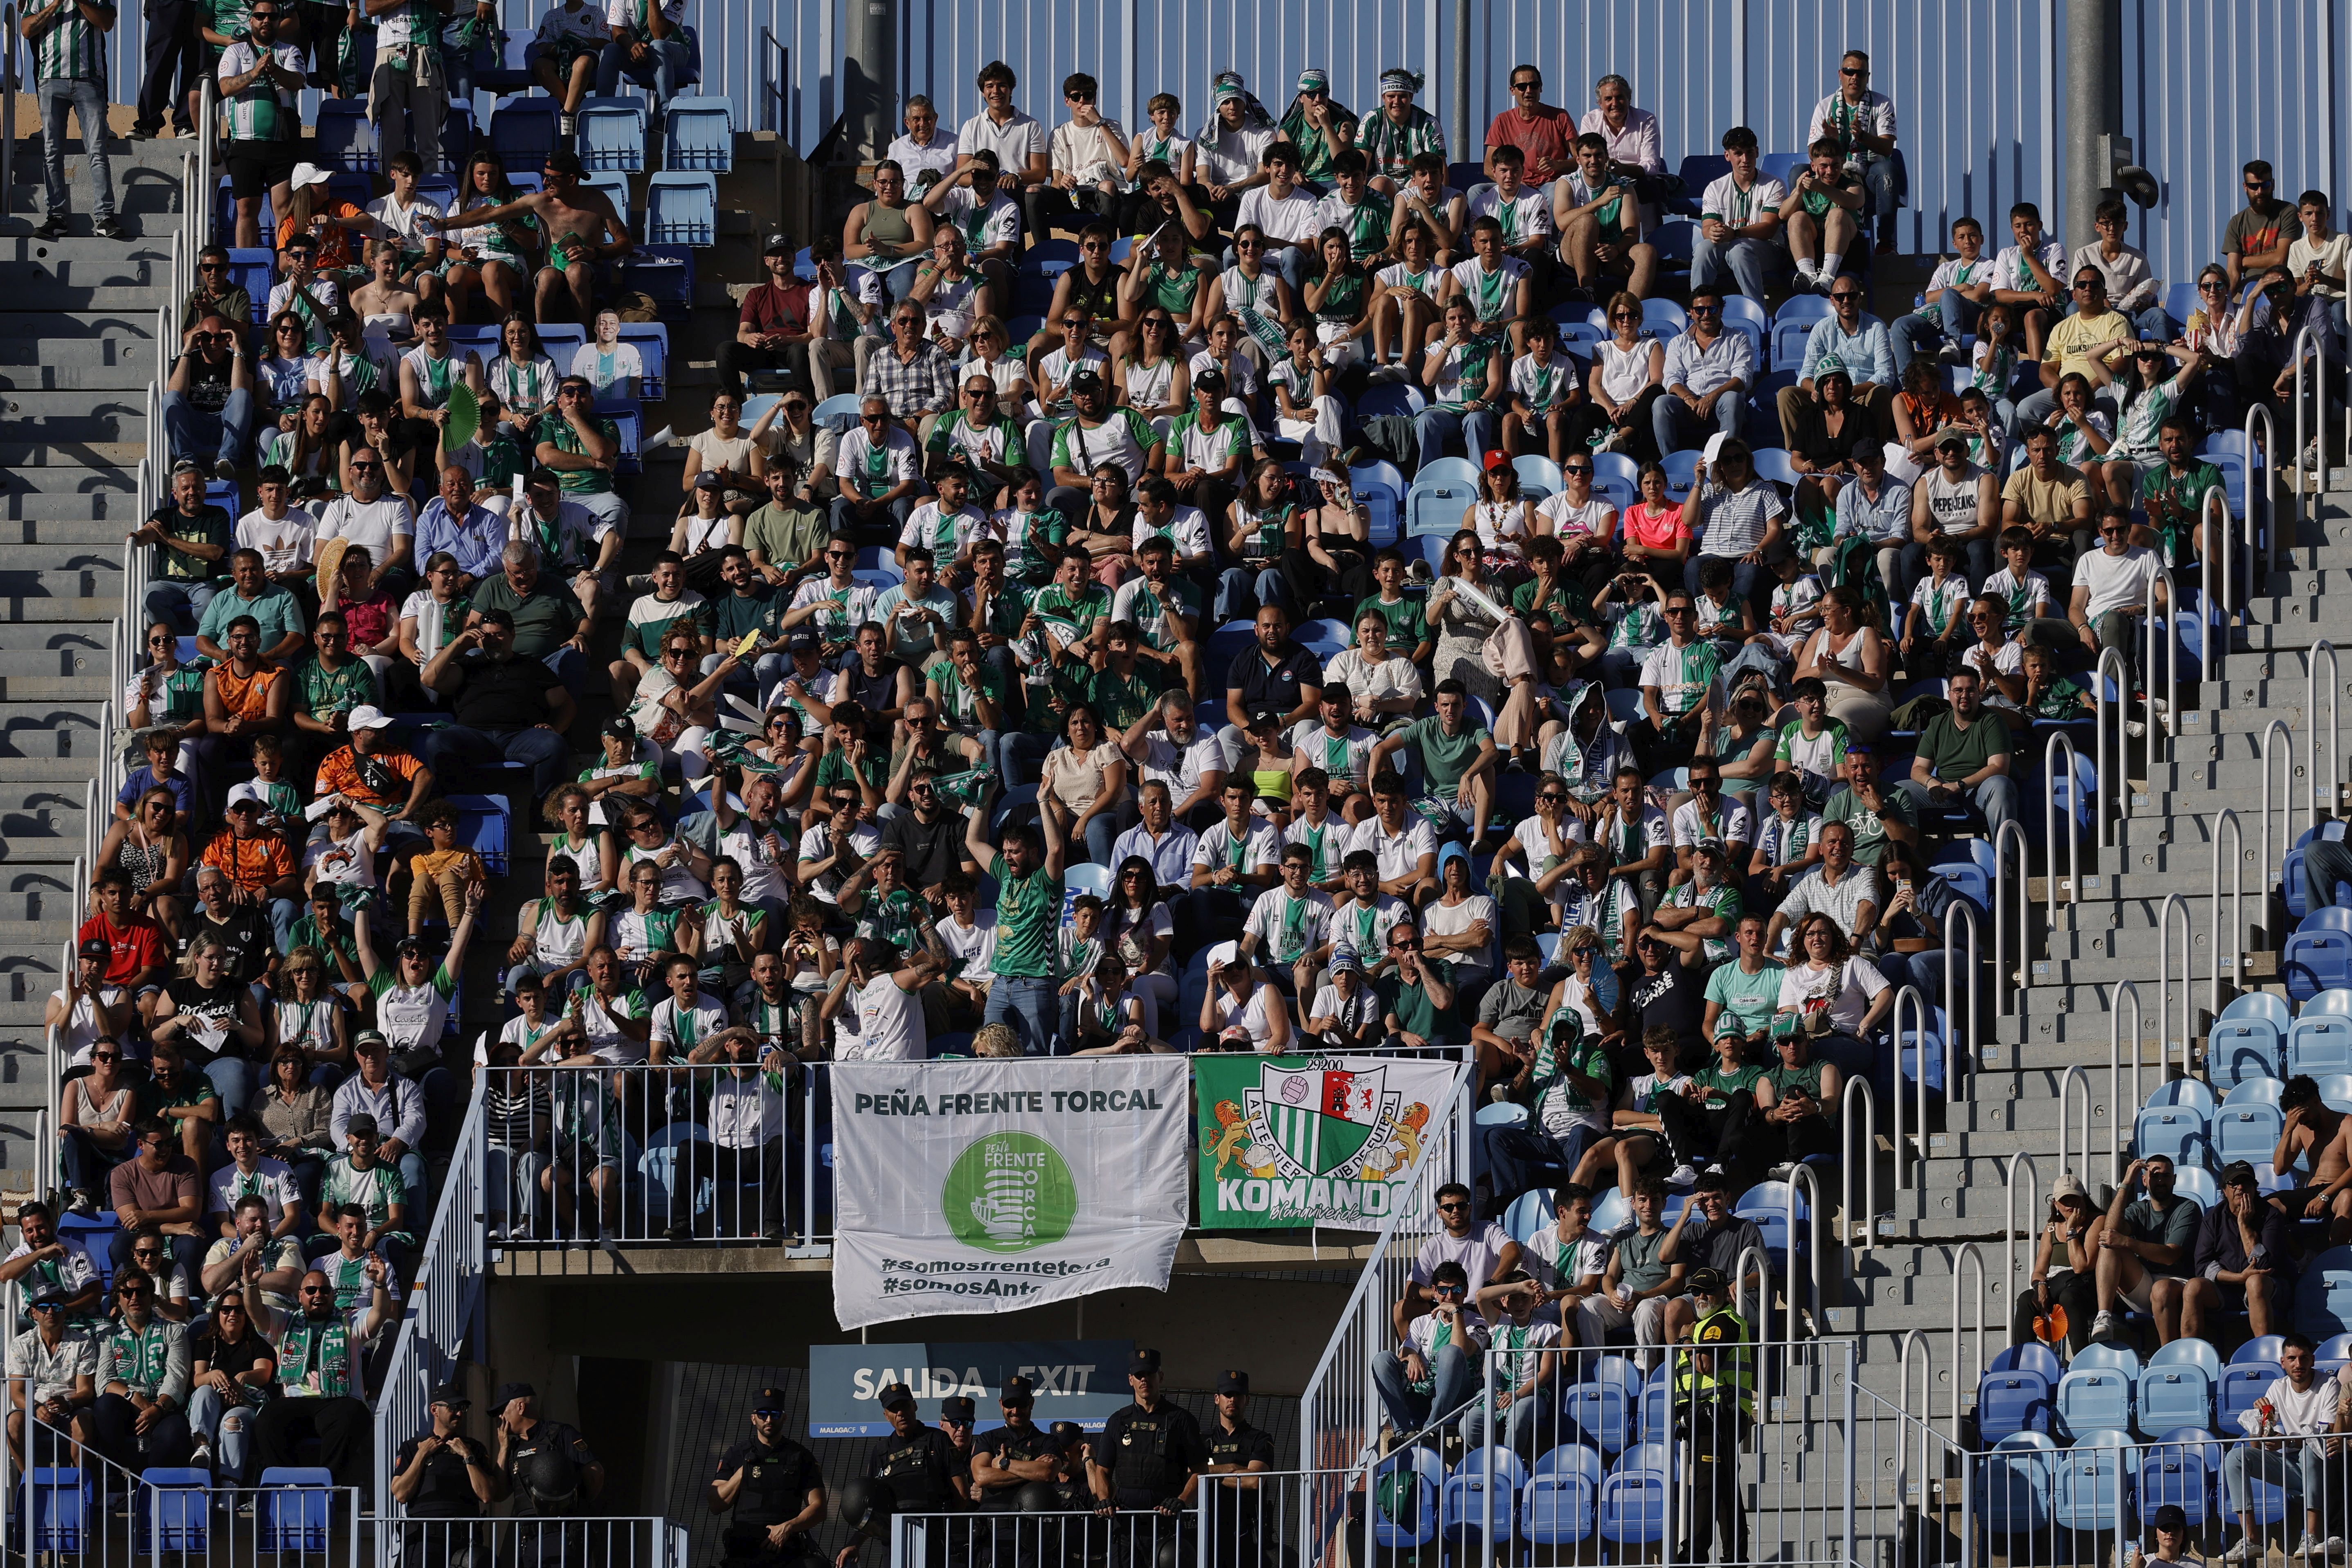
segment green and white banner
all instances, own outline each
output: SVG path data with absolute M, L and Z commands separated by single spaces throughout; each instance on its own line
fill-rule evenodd
M 1199 1121 L 1199 1225 L 1204 1229 L 1318 1226 L 1378 1230 L 1384 1225 L 1436 1116 L 1452 1092 L 1459 1064 L 1440 1060 L 1359 1057 L 1259 1057 L 1204 1055 L 1193 1058 Z
M 837 1320 L 845 1329 L 927 1315 L 994 1313 L 1138 1285 L 1164 1291 L 1187 1217 L 1188 1058 L 1160 1055 L 1081 1062 L 1064 1059 L 839 1063 L 834 1070 L 838 1223 L 833 1266 Z

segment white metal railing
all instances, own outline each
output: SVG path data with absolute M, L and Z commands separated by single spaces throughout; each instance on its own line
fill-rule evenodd
M 2059 1167 L 2062 1173 L 2087 1170 L 2093 1149 L 2092 1133 L 2094 1100 L 2089 1077 L 2080 1064 L 2071 1064 L 2061 1079 L 2057 1121 Z M 2079 1085 L 2082 1091 L 2079 1128 L 2081 1136 L 2082 1164 L 2079 1168 L 2069 1157 L 2074 1149 L 2067 1138 L 2067 1110 L 2073 1097 L 2073 1090 Z M 2110 1113 L 2118 1117 L 2124 1112 L 2118 1106 Z
M 2263 493 L 2262 560 L 2266 567 L 2273 567 L 2287 558 L 2286 551 L 2298 542 L 2280 526 L 2277 510 L 2277 491 L 2275 426 L 2267 405 L 2250 398 L 2242 430 L 2246 474 L 2249 535 L 2252 534 L 2254 483 L 2257 475 L 2261 477 Z M 2260 458 L 2256 458 L 2258 424 Z M 2248 585 L 2251 599 L 2251 577 Z
M 2305 752 L 2313 784 L 2309 794 L 2314 816 L 2323 809 L 2327 818 L 2335 817 L 2343 761 L 2338 726 L 2340 676 L 2336 653 L 2330 640 L 2323 637 L 2315 641 L 2305 655 L 2307 685 L 2305 711 L 2306 741 Z M 2319 696 L 2324 689 L 2327 699 L 2328 721 L 2324 731 L 2318 724 Z M 2329 675 L 2324 688 L 2317 673 L 2324 654 Z M 2326 737 L 2326 763 L 2321 762 L 2321 735 Z
M 446 1379 L 468 1345 L 479 1346 L 488 1262 L 483 1205 L 486 1132 L 483 1110 L 487 1072 L 477 1070 L 469 1104 L 449 1160 L 431 1223 L 415 1263 L 414 1276 L 394 1335 L 373 1412 L 373 1493 L 376 1516 L 387 1520 L 404 1511 L 392 1494 L 395 1453 L 403 1441 L 428 1428 L 430 1388 Z
M 1810 1256 L 1811 1310 L 1817 1313 L 1823 1308 L 1823 1247 L 1812 1235 L 1816 1221 L 1822 1219 L 1820 1187 L 1814 1166 L 1798 1163 L 1782 1187 L 1784 1238 L 1784 1337 L 1792 1342 L 1801 1337 L 1800 1311 L 1804 1300 L 1797 1289 L 1800 1251 Z M 1799 1200 L 1801 1189 L 1811 1195 L 1800 1213 Z M 1800 1247 L 1800 1221 L 1805 1226 L 1804 1245 Z M 1758 1327 L 1768 1327 L 1759 1319 Z
M 2200 521 L 2218 511 L 2219 526 L 2210 531 L 2200 553 L 2200 595 L 2198 614 L 2203 629 L 2201 677 L 2209 681 L 2223 679 L 2225 657 L 2233 639 L 2237 602 L 2233 588 L 2236 557 L 2231 547 L 2232 519 L 2222 486 L 2210 486 L 2200 500 Z M 2219 574 L 2219 598 L 2216 595 L 2217 560 Z
M 1955 1430 L 1958 1423 L 1957 1404 L 1963 1386 L 1972 1388 L 1975 1381 L 1963 1375 L 1961 1352 L 1962 1338 L 1961 1282 L 1969 1267 L 1973 1266 L 1975 1272 L 1974 1345 L 1977 1376 L 1980 1378 L 1988 1363 L 1985 1348 L 1987 1326 L 1987 1269 L 1979 1243 L 1969 1240 L 1954 1248 L 1949 1326 L 1951 1335 L 1948 1360 L 1952 1380 Z M 2013 1292 L 2004 1288 L 2003 1300 L 2013 1300 Z
M 1942 923 L 1942 942 L 1945 1028 L 1944 1079 L 1947 1106 L 1960 1104 L 1959 1084 L 1952 1070 L 1954 1037 L 1964 1042 L 1963 1062 L 1969 1085 L 1969 1100 L 1974 1100 L 1975 1076 L 1981 1065 L 1980 970 L 1978 919 L 1973 904 L 1957 897 L 1948 903 Z M 1967 963 L 1964 971 L 1957 965 L 1956 924 L 1967 926 Z M 1958 1005 L 1965 1001 L 1968 1021 L 1964 1034 L 1958 1022 Z M 1956 983 L 1956 974 L 1965 974 L 1965 983 Z
M 2129 1002 L 2131 1024 L 2131 1092 L 2128 1103 L 2135 1107 L 2141 1103 L 2139 1063 L 2143 1018 L 2136 982 L 2126 979 L 2115 985 L 2109 995 L 2110 1048 L 2110 1104 L 2119 1107 L 2126 1103 L 2118 1092 L 2121 1086 L 2121 1031 L 2124 1004 Z M 2112 1147 L 2110 1151 L 2110 1184 L 2119 1183 L 2121 1176 L 2120 1153 Z M 2164 1042 L 2158 1039 L 2158 1074 L 2163 1071 Z
M 2160 1072 L 2163 1068 L 2174 1037 L 2170 1022 L 2170 944 L 2174 913 L 2178 911 L 2181 936 L 2182 1038 L 2183 1075 L 2187 1075 L 2190 1064 L 2185 1041 L 2187 1032 L 2194 1026 L 2194 957 L 2193 921 L 2185 898 L 2178 892 L 2166 893 L 2158 910 L 2157 982 L 2158 995 L 2157 1007 Z
M 1435 1190 L 1452 1178 L 1445 1147 L 1454 1137 L 1433 1136 L 1424 1142 L 1405 1183 L 1405 1190 L 1369 1250 L 1367 1261 L 1300 1398 L 1301 1468 L 1311 1468 L 1335 1458 L 1351 1467 L 1370 1452 L 1379 1436 L 1381 1404 L 1371 1377 L 1375 1358 L 1391 1354 L 1396 1342 L 1390 1316 L 1391 1307 L 1402 1299 L 1420 1242 L 1443 1231 L 1435 1216 Z M 1459 1073 L 1445 1105 L 1429 1125 L 1434 1130 L 1453 1130 L 1457 1115 L 1469 1107 L 1474 1074 Z
M 2308 498 L 2326 493 L 2330 468 L 2330 456 L 2326 438 L 2327 362 L 2326 335 L 2307 326 L 2298 331 L 2290 346 L 2294 367 L 2294 466 L 2299 522 L 2308 521 Z M 2315 481 L 2309 488 L 2305 486 L 2304 453 L 2308 443 L 2315 451 Z M 2305 364 L 2315 359 L 2318 368 L 2312 377 L 2316 394 L 2307 402 L 2305 393 Z M 2306 440 L 2306 413 L 2310 419 L 2311 437 Z M 2347 403 L 2347 418 L 2352 418 L 2352 403 Z
M 1840 1101 L 1840 1144 L 1841 1221 L 1849 1233 L 1841 1238 L 1852 1244 L 1851 1227 L 1855 1216 L 1853 1194 L 1857 1165 L 1862 1173 L 1864 1197 L 1859 1245 L 1866 1248 L 1874 1245 L 1878 1199 L 1874 1139 L 1874 1091 L 1866 1074 L 1846 1076 Z M 1895 1152 L 1899 1189 L 1904 1153 L 1898 1140 Z M 1855 1106 L 1858 1098 L 1860 1104 L 1858 1129 Z
M 2045 830 L 2045 877 L 2046 917 L 2051 932 L 2058 930 L 2057 912 L 2060 898 L 2057 822 L 2062 814 L 2057 802 L 2063 778 L 2066 804 L 2063 816 L 2065 826 L 2066 874 L 2064 884 L 2067 902 L 2078 906 L 2082 900 L 2080 865 L 2080 814 L 2084 800 L 2078 769 L 2079 758 L 2070 736 L 2063 731 L 2051 734 L 2045 752 L 2043 798 Z M 2059 758 L 2063 751 L 2065 765 L 2063 774 L 2059 772 Z
M 2154 708 L 2159 647 L 2165 670 L 2165 699 L 2160 715 L 2152 715 L 2147 734 L 2146 754 L 2151 765 L 2157 761 L 2157 747 L 2161 737 L 2165 762 L 2177 761 L 2176 731 L 2179 724 L 2178 694 L 2180 638 L 2177 623 L 2182 612 L 2169 572 L 2159 566 L 2147 583 L 2142 608 L 2147 656 L 2141 673 L 2150 709 Z M 2158 609 L 2160 585 L 2164 621 L 2159 641 Z
M 1999 1299 L 2005 1308 L 2015 1300 L 2015 1278 L 2018 1270 L 2017 1251 L 2021 1236 L 2032 1237 L 2037 1229 L 2042 1208 L 2038 1163 L 2031 1153 L 2019 1150 L 2007 1160 L 2004 1183 L 2003 1284 Z M 2018 1182 L 2021 1165 L 2026 1173 L 2024 1222 L 2021 1232 L 2017 1211 Z M 1958 1306 L 1956 1294 L 1953 1316 L 1957 1333 Z M 1958 1360 L 1956 1337 L 1952 1358 L 1956 1367 Z
M 1909 1191 L 1904 1152 L 1906 1148 L 1905 1090 L 1901 1077 L 1901 1059 L 1904 1047 L 1906 1014 L 1907 1006 L 1915 1067 L 1921 1087 L 1918 1093 L 1914 1164 L 1924 1165 L 1927 1156 L 1925 1069 L 1926 1002 L 1916 987 L 1906 984 L 1897 989 L 1889 1016 L 1889 1029 L 1894 1050 L 1894 1079 L 1891 1098 L 1892 1134 L 1895 1150 L 1896 1191 Z M 1923 1171 L 1920 1174 L 1923 1191 L 1926 1183 Z
M 2103 850 L 2115 845 L 2114 822 L 2128 816 L 2129 791 L 2124 780 L 2128 759 L 2127 732 L 2131 683 L 2127 662 L 2118 650 L 2102 647 L 2093 673 L 2095 713 L 2094 743 L 2098 847 Z M 2117 697 L 2111 705 L 2107 694 L 2110 679 Z M 2111 727 L 2114 743 L 2112 762 L 2108 752 Z
M 0 10 L 0 38 L 5 38 L 5 63 L 0 63 L 0 89 L 4 89 L 13 117 L 19 85 L 18 37 L 18 12 L 13 4 Z M 13 199 L 16 137 L 13 123 L 7 135 L 0 137 L 0 190 Z M 90 134 L 86 128 L 85 138 Z
M 2274 847 L 2273 834 L 2273 738 L 2284 738 L 2285 752 L 2283 769 L 2279 774 L 2282 785 L 2278 805 L 2282 845 L 2290 848 L 2295 840 L 2294 816 L 2296 748 L 2294 732 L 2285 719 L 2272 719 L 2264 728 L 2260 744 L 2262 850 L 2258 862 L 2267 889 L 2273 868 L 2279 866 L 2286 848 Z
M 2213 952 L 2208 1011 L 2218 1017 L 2223 1005 L 2220 994 L 2222 969 L 2228 967 L 2233 987 L 2241 986 L 2249 935 L 2244 920 L 2244 835 L 2234 808 L 2223 807 L 2217 816 L 2210 830 L 2211 857 L 2210 903 Z M 2222 842 L 2225 828 L 2232 849 L 2227 858 L 2231 873 L 2230 915 L 2225 925 L 2221 914 Z
M 2001 983 L 2001 1016 L 2012 1016 L 2021 1010 L 2021 996 L 2030 977 L 2032 941 L 2030 931 L 2030 860 L 2028 842 L 2022 826 L 2013 819 L 2002 824 L 1994 836 L 1994 918 L 1993 965 Z M 2004 969 L 2008 955 L 2007 929 L 2009 915 L 2009 847 L 2013 841 L 2016 858 L 2015 898 L 2017 927 L 2016 970 Z

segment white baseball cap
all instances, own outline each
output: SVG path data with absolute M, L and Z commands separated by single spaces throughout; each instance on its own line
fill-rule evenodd
M 267 811 L 270 804 L 268 793 L 265 785 L 257 781 L 247 780 L 234 786 L 226 796 L 226 808 L 233 808 L 241 803 L 250 802 Z
M 312 163 L 303 162 L 296 163 L 289 176 L 289 185 L 297 190 L 311 185 L 327 184 L 329 174 Z
M 390 726 L 395 721 L 374 705 L 362 704 L 353 708 L 347 716 L 347 729 L 351 731 L 380 730 Z

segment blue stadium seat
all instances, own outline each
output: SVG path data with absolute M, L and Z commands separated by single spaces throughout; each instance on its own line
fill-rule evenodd
M 1514 1539 L 1518 1517 L 1517 1493 L 1528 1479 L 1524 1461 L 1513 1450 L 1497 1446 L 1488 1446 L 1465 1455 L 1444 1481 L 1441 1495 L 1440 1530 L 1446 1539 L 1464 1545 L 1491 1538 L 1499 1543 Z
M 1807 341 L 1815 324 L 1830 313 L 1828 300 L 1815 295 L 1796 295 L 1785 301 L 1774 314 L 1771 331 L 1771 371 L 1797 373 L 1801 368 Z
M 437 167 L 432 173 L 447 178 L 456 176 L 470 157 L 478 137 L 478 128 L 470 101 L 455 101 L 446 106 L 441 129 Z
M 657 322 L 624 322 L 619 331 L 620 341 L 635 345 L 644 368 L 640 389 L 645 401 L 650 402 L 661 400 L 667 395 L 667 357 L 668 343 L 668 328 L 663 323 Z
M 648 243 L 691 247 L 710 245 L 715 241 L 717 218 L 716 176 L 707 173 L 657 173 L 647 181 L 644 226 Z
M 1666 475 L 1669 498 L 1678 502 L 1686 500 L 1695 478 L 1696 468 L 1702 456 L 1701 449 L 1687 448 L 1664 454 L 1660 463 Z
M 2315 1363 L 2323 1376 L 2331 1374 L 2352 1359 L 2352 1331 L 2330 1336 L 2317 1346 L 2315 1356 Z
M 1536 1188 L 1518 1195 L 1507 1212 L 1504 1222 L 1506 1231 L 1524 1247 L 1534 1244 L 1538 1237 L 1555 1230 L 1557 1219 L 1549 1190 Z
M 2170 1158 L 2178 1166 L 2205 1165 L 2210 1156 L 2206 1115 L 2192 1107 L 2150 1107 L 2138 1112 L 2134 1123 L 2133 1152 L 2140 1159 L 2161 1155 Z
M 526 63 L 526 52 L 533 41 L 531 34 L 518 31 L 505 37 L 501 52 L 501 63 L 496 67 L 476 69 L 475 79 L 477 89 L 496 96 L 528 91 L 534 82 Z
M 1524 491 L 1530 499 L 1538 500 L 1559 493 L 1564 488 L 1564 480 L 1558 465 L 1542 454 L 1529 454 L 1516 458 L 1513 466 Z
M 1598 1512 L 1598 1531 L 1602 1540 L 1619 1548 L 1654 1545 L 1664 1538 L 1675 1471 L 1672 1449 L 1664 1444 L 1643 1443 L 1624 1453 L 1601 1483 Z
M 488 143 L 508 173 L 541 171 L 547 156 L 558 147 L 556 104 L 552 99 L 537 97 L 506 100 L 499 104 L 490 121 Z
M 2305 830 L 2286 856 L 2282 871 L 2282 888 L 2289 913 L 2298 921 L 2308 913 L 2310 906 L 2305 864 L 2305 847 L 2315 836 L 2340 841 L 2345 837 L 2346 822 L 2332 820 L 2321 824 L 2316 830 Z
M 2271 1383 L 2282 1373 L 2273 1352 L 2271 1359 L 2241 1362 L 2235 1358 L 2224 1368 L 2216 1384 L 2218 1429 L 2239 1432 L 2239 1417 L 2257 1404 Z
M 1442 1461 L 1433 1450 L 1417 1445 L 1389 1455 L 1375 1471 L 1372 1526 L 1375 1545 L 1390 1550 L 1423 1548 L 1435 1542 L 1439 1522 L 1439 1490 L 1444 1479 Z
M 152 1552 L 205 1555 L 209 1550 L 212 1476 L 208 1468 L 151 1467 L 140 1472 L 141 1486 L 134 1497 L 135 1522 L 134 1538 L 145 1542 Z
M 1580 1382 L 1568 1386 L 1563 1396 L 1563 1420 L 1583 1439 L 1595 1445 L 1602 1453 L 1614 1455 L 1626 1447 L 1633 1436 L 1637 1414 L 1634 1405 L 1638 1392 L 1631 1401 L 1622 1388 L 1596 1382 Z
M 505 797 L 487 795 L 451 795 L 446 798 L 460 813 L 457 841 L 460 847 L 472 848 L 481 857 L 486 870 L 493 877 L 506 877 L 511 868 L 509 847 L 510 813 Z
M 2237 996 L 2225 1005 L 2221 1016 L 2225 1018 L 2252 1017 L 2264 1019 L 2274 1026 L 2282 1041 L 2294 1016 L 2293 1011 L 2284 1000 L 2271 992 L 2247 992 Z
M 2052 1423 L 2051 1380 L 2037 1370 L 1988 1371 L 1978 1384 L 1975 1411 L 1979 1442 L 1991 1444 L 2020 1431 L 2048 1432 Z
M 1792 1242 L 1799 1260 L 1810 1258 L 1811 1224 L 1808 1202 L 1801 1190 L 1793 1190 L 1788 1182 L 1768 1181 L 1750 1187 L 1738 1198 L 1734 1205 L 1737 1217 L 1755 1223 L 1761 1231 L 1770 1266 L 1776 1272 L 1785 1270 L 1788 1253 Z M 1796 1235 L 1790 1237 L 1786 1203 L 1793 1195 Z
M 1423 475 L 1417 477 L 1406 499 L 1406 531 L 1409 536 L 1447 539 L 1459 531 L 1464 511 L 1475 501 L 1476 485 L 1475 478 L 1460 478 L 1449 472 L 1432 478 L 1425 468 Z M 1449 463 L 1463 463 L 1463 458 L 1442 458 L 1427 467 L 1433 470 Z
M 2315 997 L 2299 1010 L 2298 1017 L 2330 1016 L 2352 1016 L 2352 988 L 2331 988 Z
M 1428 405 L 1428 399 L 1417 386 L 1403 383 L 1391 383 L 1370 387 L 1356 402 L 1355 412 L 1360 421 L 1386 414 L 1410 418 Z
M 734 122 L 732 103 L 728 98 L 680 95 L 664 105 L 664 168 L 675 171 L 731 172 L 733 165 Z
M 2314 997 L 2294 1020 L 2287 1034 L 2284 1069 L 2287 1077 L 2307 1074 L 2316 1078 L 2352 1070 L 2352 1015 L 2315 1011 L 2324 995 Z
M 322 1467 L 274 1467 L 262 1470 L 257 1484 L 262 1490 L 257 1504 L 256 1532 L 262 1551 L 285 1553 L 325 1553 L 331 1530 L 334 1495 L 332 1473 Z
M 1669 209 L 1694 217 L 1701 216 L 1701 204 L 1707 186 L 1731 171 L 1728 161 L 1718 153 L 1690 153 L 1682 157 L 1676 172 L 1685 190 L 1682 195 L 1661 204 Z
M 616 476 L 635 474 L 643 469 L 640 453 L 642 432 L 642 416 L 640 413 L 628 410 L 614 410 L 608 415 L 614 421 L 620 447 L 614 472 Z
M 1528 1480 L 1521 1504 L 1520 1536 L 1531 1549 L 1571 1545 L 1590 1538 L 1594 1529 L 1597 1502 L 1603 1478 L 1601 1456 L 1589 1446 L 1564 1443 L 1540 1457 Z
M 656 301 L 662 319 L 673 321 L 682 320 L 690 311 L 694 296 L 696 271 L 693 248 L 685 244 L 662 244 L 641 242 L 631 255 L 622 259 L 622 274 L 625 285 L 646 294 Z
M 2160 1347 L 2147 1358 L 2147 1367 L 2192 1365 L 2203 1368 L 2210 1374 L 2218 1376 L 2223 1363 L 2217 1349 L 2208 1341 L 2183 1337 Z
M 2205 1059 L 2212 1085 L 2227 1096 L 2250 1082 L 2276 1080 L 2284 1072 L 2284 1045 L 2278 1026 L 2267 1020 L 2250 1017 L 2230 1018 L 2225 1015 L 2209 1032 Z
M 2085 1433 L 2058 1457 L 2053 1474 L 2052 1514 L 2059 1529 L 2087 1531 L 2114 1530 L 2125 1507 L 2126 1451 L 2134 1446 L 2126 1431 L 2108 1429 Z
M 2136 1368 L 2084 1364 L 2084 1356 L 2079 1355 L 2057 1386 L 2053 1399 L 2053 1433 L 2062 1438 L 2105 1427 L 2126 1428 L 2132 1425 L 2133 1392 Z
M 1978 1512 L 1989 1532 L 2006 1535 L 2031 1533 L 2049 1525 L 2056 1445 L 2044 1434 L 2026 1430 L 2001 1439 L 1983 1460 L 1979 1477 Z
M 2215 1373 L 2195 1363 L 2149 1365 L 2142 1373 L 2136 1392 L 2137 1423 L 2141 1433 L 2152 1436 L 2183 1425 L 2209 1425 L 2213 1417 L 2213 1383 Z
M 576 149 L 585 170 L 601 173 L 643 173 L 646 168 L 647 110 L 645 99 L 631 94 L 606 97 L 592 96 L 583 100 L 577 117 Z
M 2181 1507 L 2192 1530 L 2201 1526 L 2212 1510 L 2213 1489 L 2221 1468 L 2220 1444 L 2211 1440 L 2211 1433 L 2201 1427 L 2186 1427 L 2165 1434 L 2160 1444 L 2141 1449 L 2135 1489 L 2137 1505 L 2144 1517 L 2165 1504 Z
M 2280 959 L 2280 971 L 2290 998 L 2298 1003 L 2307 1001 L 2326 989 L 2352 985 L 2352 910 L 2331 907 L 2314 909 L 2289 936 Z
M 275 272 L 276 253 L 272 248 L 263 247 L 229 247 L 229 281 L 247 290 L 252 306 L 251 320 L 257 325 L 266 324 L 267 301 L 276 280 Z
M 333 171 L 370 174 L 381 172 L 383 163 L 374 124 L 369 120 L 364 100 L 321 99 L 315 114 L 312 159 L 319 166 Z
M 432 174 L 421 177 L 415 187 L 417 200 L 433 204 L 446 215 L 457 206 L 457 186 L 453 176 L 446 174 Z
M 17 1531 L 29 1528 L 28 1551 L 37 1553 L 81 1553 L 94 1515 L 92 1478 L 78 1468 L 34 1468 L 23 1477 Z
M 2053 1385 L 2063 1373 L 2063 1368 L 2057 1356 L 2048 1346 L 2035 1341 L 2002 1348 L 1994 1356 L 1987 1368 L 1988 1372 L 2030 1371 L 2038 1373 Z
M 2335 1246 L 2307 1260 L 2296 1283 L 2294 1321 L 2297 1328 L 2318 1338 L 2352 1331 L 2352 1247 Z
M 2198 1203 L 2200 1210 L 2210 1210 L 2220 1200 L 2219 1184 L 2211 1170 L 2200 1165 L 2179 1164 L 2175 1173 L 2175 1192 L 2180 1196 L 2189 1198 Z M 2216 1163 L 2222 1163 L 2216 1155 Z

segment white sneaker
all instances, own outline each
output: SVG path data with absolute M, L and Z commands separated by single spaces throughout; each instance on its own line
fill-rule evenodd
M 2300 1543 L 2290 1556 L 2307 1559 L 2325 1555 L 2325 1548 L 2319 1540 L 2306 1531 Z
M 1396 383 L 1407 379 L 1409 373 L 1402 363 L 1382 363 L 1370 370 L 1369 382 L 1376 384 Z
M 2345 1554 L 2345 1542 L 2343 1537 L 2331 1535 L 2327 1537 L 2324 1544 L 2324 1555 L 2332 1560 L 2341 1560 Z
M 1682 1163 L 1677 1166 L 1668 1178 L 1667 1185 L 1678 1187 L 1687 1187 L 1695 1185 L 1699 1174 L 1690 1163 Z
M 2224 1564 L 2242 1564 L 2248 1562 L 2251 1554 L 2251 1541 L 2242 1538 L 2220 1555 L 2219 1561 Z
M 576 116 L 572 114 L 559 113 L 559 136 L 568 139 L 576 135 Z
M 2147 726 L 2143 721 L 2134 720 L 2126 721 L 2126 731 L 2131 739 L 2140 739 L 2146 735 Z
M 2100 1310 L 2095 1316 L 2089 1336 L 2092 1342 L 2106 1339 L 2113 1335 L 2116 1327 L 2116 1317 L 2112 1310 Z

